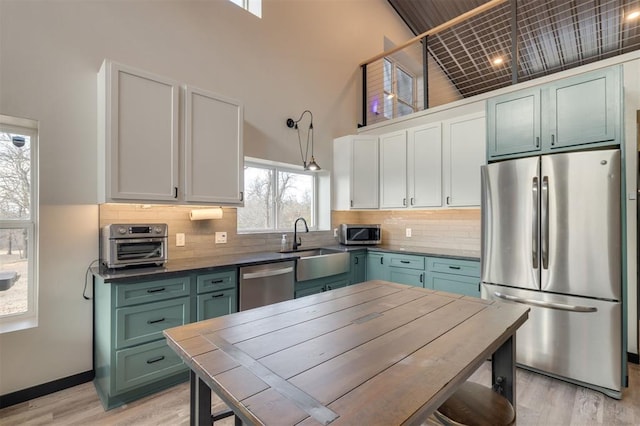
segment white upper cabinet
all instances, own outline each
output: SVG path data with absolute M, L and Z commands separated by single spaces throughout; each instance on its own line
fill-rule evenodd
M 193 87 L 187 87 L 185 107 L 185 159 L 184 163 L 185 185 L 184 197 L 186 202 L 209 203 L 241 204 L 243 191 L 243 146 L 242 142 L 243 110 L 239 102 Z
M 445 204 L 450 207 L 479 206 L 481 190 L 480 175 L 480 167 L 485 164 L 486 146 L 486 122 L 484 114 L 474 114 L 443 122 L 444 132 L 444 148 Z
M 405 130 L 379 136 L 380 164 L 380 208 L 402 208 L 407 206 L 407 197 L 406 193 L 407 187 L 407 143 L 406 132 Z
M 435 123 L 409 129 L 407 133 L 407 177 L 408 185 L 407 190 L 408 206 L 413 208 L 436 207 L 442 206 L 442 132 L 440 123 Z
M 243 118 L 242 107 L 239 103 L 193 87 L 184 88 L 184 106 L 180 100 L 182 89 L 178 82 L 106 60 L 98 73 L 98 127 L 99 131 L 98 202 L 144 202 L 229 205 L 242 205 L 243 177 L 243 157 L 242 136 Z
M 334 140 L 333 155 L 333 209 L 338 210 L 361 209 L 375 209 L 379 208 L 378 197 L 378 170 L 379 165 L 378 154 L 378 136 L 345 136 Z
M 174 81 L 118 64 L 105 62 L 99 72 L 99 101 L 98 105 L 99 145 L 99 201 L 176 201 L 179 184 L 178 166 L 179 144 L 179 84 Z

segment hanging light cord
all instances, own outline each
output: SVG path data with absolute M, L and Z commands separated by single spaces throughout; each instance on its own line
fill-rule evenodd
M 310 136 L 313 129 L 313 116 L 310 110 L 305 110 L 301 115 L 298 120 L 296 120 L 294 125 L 297 132 L 299 142 L 299 146 L 302 160 L 305 168 L 307 167 L 307 163 L 309 144 Z M 310 113 L 311 119 L 307 134 L 306 148 L 304 154 L 303 153 L 299 127 L 297 122 L 300 122 L 303 117 L 305 113 Z M 312 147 L 312 157 L 313 155 L 313 145 Z

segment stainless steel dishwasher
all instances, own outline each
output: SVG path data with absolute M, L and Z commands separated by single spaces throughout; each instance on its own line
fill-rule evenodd
M 281 262 L 242 267 L 240 269 L 240 279 L 239 288 L 240 296 L 239 307 L 240 311 L 246 310 L 270 304 L 292 299 L 294 298 L 294 261 Z

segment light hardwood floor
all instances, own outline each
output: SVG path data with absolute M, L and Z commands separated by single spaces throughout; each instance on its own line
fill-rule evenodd
M 0 410 L 0 426 L 19 425 L 189 425 L 189 385 L 185 383 L 154 395 L 106 412 L 102 408 L 92 383 L 86 383 L 81 385 Z M 605 396 L 603 394 L 520 369 L 517 370 L 517 425 L 580 425 L 640 425 L 640 365 L 629 364 L 629 387 L 623 390 L 623 399 L 619 401 Z M 487 361 L 470 379 L 488 385 L 490 381 L 490 365 Z M 221 426 L 233 426 L 233 417 L 215 423 Z M 220 402 L 213 401 L 216 408 L 221 408 Z

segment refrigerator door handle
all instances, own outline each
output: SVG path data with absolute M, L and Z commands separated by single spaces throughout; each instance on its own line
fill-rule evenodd
M 548 269 L 549 249 L 549 185 L 548 176 L 544 176 L 542 182 L 542 194 L 541 231 L 541 235 L 542 245 L 541 249 L 542 265 L 543 269 Z
M 533 213 L 532 218 L 532 267 L 537 270 L 538 267 L 538 229 L 537 229 L 539 209 L 538 196 L 538 176 L 533 177 L 532 188 Z
M 593 312 L 597 312 L 598 308 L 591 306 L 570 305 L 552 302 L 548 302 L 531 299 L 523 298 L 518 297 L 504 294 L 499 292 L 494 292 L 494 296 L 504 300 L 544 308 L 575 312 L 582 312 L 586 313 Z

